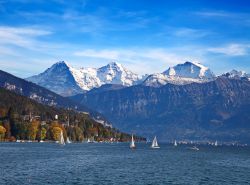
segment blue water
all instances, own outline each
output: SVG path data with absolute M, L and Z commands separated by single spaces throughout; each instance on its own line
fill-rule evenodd
M 244 147 L 216 147 L 200 146 L 200 151 L 189 150 L 186 146 L 179 146 L 176 148 L 170 145 L 162 144 L 160 149 L 150 149 L 148 144 L 138 144 L 136 150 L 130 150 L 127 143 L 111 144 L 102 144 L 98 143 L 92 144 L 72 144 L 64 146 L 59 146 L 58 144 L 46 143 L 0 143 L 0 155 L 1 159 L 0 168 L 0 185 L 22 185 L 30 184 L 34 185 L 53 184 L 80 184 L 87 185 L 91 184 L 111 185 L 115 184 L 124 185 L 139 185 L 194 184 L 227 184 L 250 184 L 250 148 Z

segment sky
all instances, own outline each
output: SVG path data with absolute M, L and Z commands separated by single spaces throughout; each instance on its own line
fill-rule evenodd
M 101 67 L 112 61 L 117 61 L 134 72 L 140 74 L 158 73 L 164 71 L 169 67 L 187 61 L 199 62 L 208 67 L 217 75 L 227 72 L 233 69 L 242 70 L 250 73 L 250 0 L 222 0 L 218 1 L 204 0 L 109 0 L 76 0 L 72 1 L 64 0 L 0 0 L 0 69 L 23 78 L 42 72 L 53 64 L 59 61 L 65 61 L 73 67 Z

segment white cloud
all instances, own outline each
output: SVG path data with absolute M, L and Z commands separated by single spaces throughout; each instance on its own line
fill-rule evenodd
M 174 35 L 180 37 L 187 37 L 198 38 L 206 36 L 212 33 L 204 30 L 197 29 L 185 28 L 178 28 L 180 29 L 176 29 L 174 32 Z
M 199 12 L 195 12 L 195 14 L 206 17 L 229 17 L 235 15 L 233 14 L 228 12 L 220 11 L 201 11 Z
M 240 44 L 230 44 L 228 45 L 227 45 L 223 47 L 218 47 L 208 48 L 207 51 L 215 53 L 224 54 L 230 56 L 243 56 L 248 54 L 248 50 L 250 47 L 250 45 Z
M 38 48 L 36 47 L 40 45 L 37 42 L 37 37 L 51 34 L 51 32 L 44 30 L 34 28 L 24 27 L 14 27 L 0 26 L 0 46 L 4 46 L 9 45 L 21 47 L 28 49 L 33 49 Z
M 249 23 L 250 18 L 249 20 L 250 15 L 249 12 L 244 12 L 230 11 L 201 11 L 197 12 L 193 12 L 194 15 L 197 15 L 204 18 L 209 18 L 213 19 L 217 21 L 219 20 L 220 22 L 221 20 L 225 23 L 228 23 L 239 26 L 239 25 L 243 26 L 247 26 L 247 28 L 250 24 Z

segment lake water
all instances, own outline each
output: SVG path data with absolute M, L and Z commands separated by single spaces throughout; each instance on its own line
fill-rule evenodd
M 250 148 L 246 147 L 215 147 L 201 146 L 199 151 L 188 150 L 186 145 L 175 147 L 166 144 L 162 144 L 160 149 L 150 149 L 148 144 L 138 144 L 136 150 L 129 150 L 128 143 L 110 144 L 103 144 L 99 143 L 89 144 L 71 144 L 64 146 L 59 146 L 58 144 L 46 143 L 0 143 L 0 155 L 1 159 L 0 168 L 0 185 L 22 185 L 31 184 L 33 185 L 54 184 L 58 185 L 63 184 L 77 184 L 90 185 L 94 184 L 109 185 L 117 184 L 122 185 L 142 185 L 191 184 L 227 184 L 250 184 Z

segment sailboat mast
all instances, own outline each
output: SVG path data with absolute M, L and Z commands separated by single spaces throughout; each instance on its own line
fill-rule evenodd
M 130 148 L 135 148 L 135 144 L 133 135 L 132 133 L 131 141 Z

